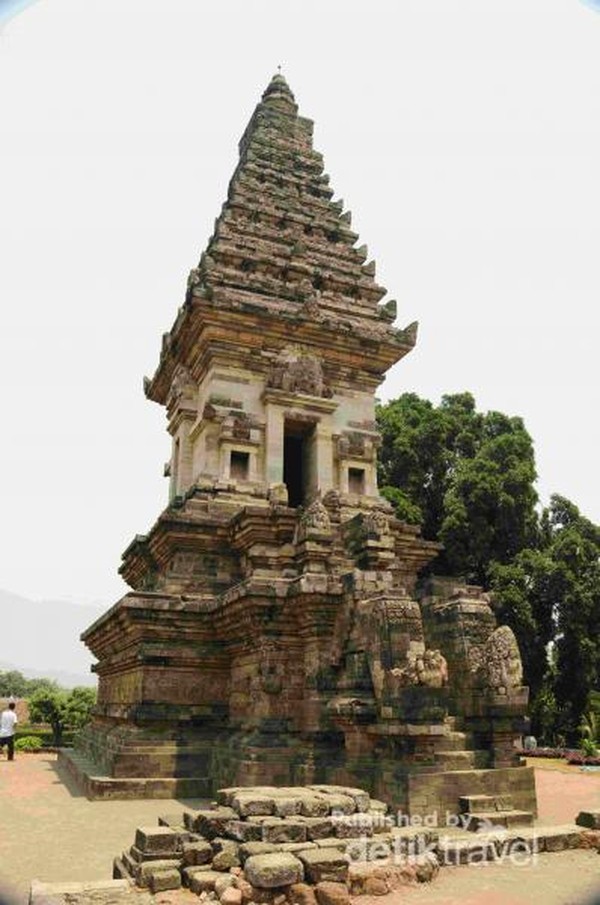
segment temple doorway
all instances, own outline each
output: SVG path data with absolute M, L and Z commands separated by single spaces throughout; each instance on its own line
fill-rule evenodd
M 284 428 L 284 448 L 283 479 L 288 491 L 288 505 L 293 508 L 304 505 L 310 500 L 317 487 L 317 478 L 314 458 L 315 432 L 315 423 L 298 422 L 286 420 Z

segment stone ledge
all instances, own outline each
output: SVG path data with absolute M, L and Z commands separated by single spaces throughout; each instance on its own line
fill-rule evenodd
M 153 897 L 149 894 L 139 891 L 127 879 L 91 882 L 48 883 L 32 880 L 29 897 L 29 905 L 76 905 L 113 905 L 117 903 L 130 901 L 136 905 L 153 905 Z
M 80 756 L 72 749 L 58 749 L 58 768 L 68 773 L 89 800 L 101 800 L 116 799 L 123 800 L 146 799 L 205 798 L 208 792 L 209 781 L 205 777 L 165 778 L 160 777 L 138 778 L 114 778 L 95 772 L 98 767 L 86 758 Z

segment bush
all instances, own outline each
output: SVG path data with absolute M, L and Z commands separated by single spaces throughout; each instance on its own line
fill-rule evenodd
M 572 752 L 567 757 L 567 761 L 569 765 L 578 766 L 600 766 L 600 757 L 587 756 L 581 752 Z
M 584 738 L 581 743 L 581 749 L 584 755 L 588 757 L 594 757 L 594 758 L 599 756 L 599 751 L 598 747 L 593 739 L 589 738 Z
M 15 740 L 15 749 L 19 751 L 34 752 L 42 749 L 42 742 L 40 738 L 36 736 L 25 736 Z
M 524 756 L 528 758 L 533 757 L 539 758 L 558 759 L 567 757 L 570 752 L 563 748 L 536 748 L 536 749 L 519 752 Z
M 42 748 L 53 748 L 53 735 L 52 731 L 48 729 L 38 728 L 34 726 L 26 726 L 22 725 L 15 733 L 15 743 L 18 741 L 27 737 L 34 737 L 39 740 Z M 64 731 L 62 741 L 64 747 L 72 747 L 75 733 L 71 731 Z

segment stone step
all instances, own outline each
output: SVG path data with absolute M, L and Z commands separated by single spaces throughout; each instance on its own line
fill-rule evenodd
M 64 759 L 60 759 L 61 763 L 75 768 L 76 771 L 80 771 L 92 776 L 101 777 L 106 776 L 105 772 L 90 758 L 79 752 L 69 749 L 68 756 L 68 761 Z M 71 769 L 70 772 L 76 772 Z
M 68 902 L 78 905 L 93 903 L 110 903 L 114 905 L 121 902 L 136 905 L 151 905 L 152 900 L 149 895 L 141 893 L 125 878 L 85 882 L 47 883 L 36 880 L 32 881 L 28 900 L 31 905 L 48 905 L 48 903 L 61 903 Z
M 505 795 L 499 796 L 480 794 L 459 797 L 459 812 L 466 813 L 490 811 L 504 811 L 513 809 L 513 801 L 511 795 Z
M 112 876 L 113 880 L 126 880 L 134 884 L 134 877 L 128 870 L 122 858 L 115 857 L 113 861 L 113 867 Z
M 105 799 L 145 799 L 149 798 L 164 799 L 184 798 L 205 800 L 210 790 L 210 779 L 205 777 L 163 777 L 159 776 L 141 777 L 109 777 L 93 761 L 74 752 L 70 749 L 60 749 L 57 762 L 59 770 L 67 772 L 90 800 Z
M 533 826 L 534 817 L 532 812 L 514 809 L 499 811 L 495 810 L 476 812 L 470 812 L 461 816 L 469 819 L 465 824 L 465 828 L 472 832 L 478 832 L 487 830 L 491 831 L 492 828 L 501 827 L 508 829 L 519 827 L 526 827 Z
M 507 830 L 502 828 L 496 833 L 492 832 L 478 836 L 463 830 L 451 830 L 441 833 L 438 843 L 437 852 L 442 865 L 478 863 L 482 860 L 496 860 L 514 852 L 534 854 L 540 852 L 552 853 L 580 847 L 582 842 L 582 830 L 574 824 L 554 826 L 531 826 Z

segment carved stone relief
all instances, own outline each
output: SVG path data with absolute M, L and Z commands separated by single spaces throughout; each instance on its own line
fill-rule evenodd
M 284 390 L 288 392 L 330 398 L 332 394 L 331 390 L 324 380 L 321 362 L 317 356 L 297 350 L 289 350 L 282 352 L 273 365 L 267 383 L 269 387 Z

